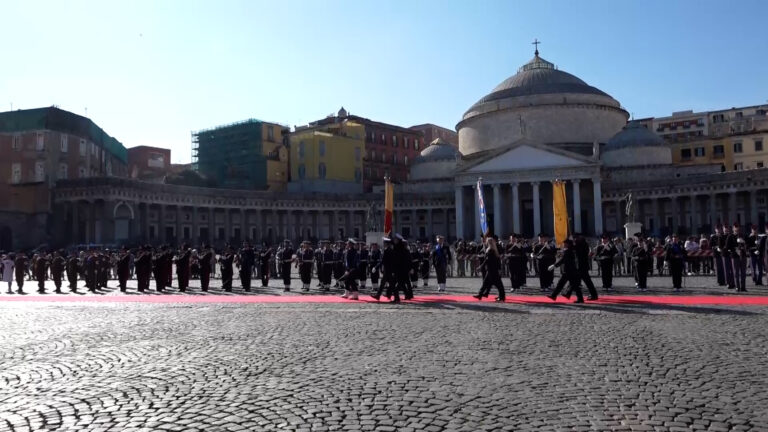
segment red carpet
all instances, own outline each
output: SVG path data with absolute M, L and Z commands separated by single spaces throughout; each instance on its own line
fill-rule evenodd
M 46 295 L 31 294 L 27 295 L 0 295 L 0 301 L 13 302 L 127 302 L 150 303 L 346 303 L 350 304 L 361 303 L 379 303 L 368 295 L 361 295 L 358 301 L 343 299 L 337 296 L 325 295 L 78 295 L 74 294 L 62 295 L 50 294 Z M 593 304 L 654 305 L 687 305 L 691 306 L 710 305 L 768 306 L 768 297 L 752 296 L 695 296 L 679 295 L 651 296 L 647 295 L 615 296 L 603 296 L 596 302 L 587 301 L 586 305 Z M 404 303 L 494 303 L 493 298 L 485 299 L 481 302 L 468 295 L 427 295 Z M 513 304 L 565 304 L 572 303 L 574 299 L 568 300 L 561 297 L 555 303 L 543 296 L 518 296 L 507 296 L 506 303 Z M 381 304 L 387 303 L 386 298 L 382 298 Z

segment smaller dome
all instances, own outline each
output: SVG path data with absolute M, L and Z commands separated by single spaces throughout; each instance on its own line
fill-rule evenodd
M 345 110 L 343 106 L 342 106 L 340 110 L 338 111 L 337 116 L 340 117 L 347 117 L 348 113 L 347 110 Z
M 433 141 L 414 159 L 414 163 L 444 160 L 453 160 L 454 162 L 459 152 L 455 147 L 440 138 L 438 138 Z
M 661 137 L 638 122 L 630 122 L 618 133 L 610 138 L 603 151 L 609 151 L 629 148 L 644 147 L 666 147 L 666 144 Z

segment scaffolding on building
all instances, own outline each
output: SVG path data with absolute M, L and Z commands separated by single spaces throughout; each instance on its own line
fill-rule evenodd
M 192 132 L 192 166 L 194 170 L 216 182 L 219 187 L 238 189 L 266 189 L 267 185 L 266 164 L 267 157 L 263 154 L 263 141 L 262 136 L 263 122 L 255 119 L 249 119 L 243 121 Z

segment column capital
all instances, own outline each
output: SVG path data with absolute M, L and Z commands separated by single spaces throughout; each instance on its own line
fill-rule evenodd
M 492 188 L 496 190 L 498 190 L 499 189 L 501 185 L 498 183 L 495 183 L 491 184 Z
M 578 179 L 571 179 L 570 181 L 574 184 L 579 184 L 581 180 L 581 179 L 576 178 Z
M 533 181 L 529 183 L 532 184 L 530 185 L 537 187 L 539 186 L 541 182 L 539 181 Z
M 510 185 L 512 188 L 517 189 L 519 185 L 519 182 L 511 182 Z

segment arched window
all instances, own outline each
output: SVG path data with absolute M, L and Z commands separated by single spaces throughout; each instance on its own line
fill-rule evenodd
M 414 141 L 414 148 L 417 152 L 419 149 L 419 141 L 420 140 L 416 139 Z
M 408 137 L 404 137 L 403 142 L 403 147 L 404 149 L 408 149 L 409 145 Z
M 392 137 L 392 145 L 393 147 L 397 147 L 397 137 L 398 136 L 394 135 Z
M 408 161 L 409 163 L 407 155 L 403 157 L 403 161 L 404 165 L 408 165 Z

